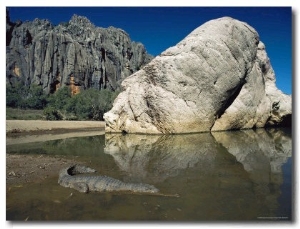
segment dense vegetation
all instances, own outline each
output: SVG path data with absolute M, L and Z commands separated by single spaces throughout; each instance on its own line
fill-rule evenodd
M 43 110 L 43 115 L 45 119 L 50 120 L 103 120 L 103 114 L 112 108 L 112 104 L 118 93 L 107 90 L 102 90 L 90 89 L 83 91 L 80 93 L 72 96 L 69 87 L 64 87 L 60 89 L 55 93 L 50 95 L 45 95 L 42 90 L 41 86 L 33 85 L 29 88 L 18 84 L 15 87 L 7 86 L 6 95 L 6 104 L 8 108 L 14 108 L 30 110 Z
M 31 85 L 31 87 L 28 87 L 24 86 L 20 83 L 16 83 L 14 87 L 10 85 L 7 85 L 6 90 L 6 105 L 9 107 L 25 109 L 42 109 L 46 106 L 47 102 L 47 97 L 43 92 L 41 86 L 35 85 Z

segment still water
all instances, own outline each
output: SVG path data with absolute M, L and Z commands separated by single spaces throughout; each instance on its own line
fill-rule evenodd
M 13 188 L 7 195 L 6 209 L 7 220 L 18 220 L 59 221 L 63 220 L 82 221 L 135 221 L 139 222 L 148 221 L 185 221 L 192 222 L 215 221 L 263 221 L 292 220 L 292 138 L 290 129 L 259 129 L 253 130 L 163 136 L 159 135 L 116 135 L 110 134 L 94 136 L 78 137 L 33 143 L 12 144 L 7 146 L 7 153 L 18 154 L 39 154 L 71 156 L 76 155 L 82 162 L 97 170 L 99 174 L 103 174 L 127 182 L 147 183 L 153 185 L 167 196 L 159 196 L 143 194 L 113 193 L 80 193 L 75 190 L 59 186 L 57 182 L 58 176 L 48 178 L 42 182 L 27 184 L 20 188 Z M 180 197 L 169 196 L 167 194 L 178 194 Z

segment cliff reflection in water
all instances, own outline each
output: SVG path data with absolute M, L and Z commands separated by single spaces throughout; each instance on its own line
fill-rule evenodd
M 115 161 L 120 168 L 122 170 L 127 173 L 130 179 L 135 179 L 135 181 L 152 180 L 152 182 L 160 182 L 169 177 L 177 176 L 180 171 L 190 167 L 200 166 L 204 171 L 213 170 L 215 158 L 218 151 L 218 147 L 215 143 L 213 136 L 207 133 L 202 134 L 180 135 L 135 135 L 106 134 L 105 137 L 106 138 L 104 152 L 113 156 Z
M 156 179 L 156 182 L 161 181 L 170 176 L 176 176 L 180 170 L 192 167 L 199 166 L 206 171 L 211 170 L 215 167 L 217 154 L 221 151 L 231 154 L 240 162 L 253 180 L 267 179 L 256 175 L 263 171 L 267 174 L 278 175 L 282 174 L 281 167 L 291 155 L 292 141 L 291 137 L 283 131 L 279 129 L 272 129 L 268 130 L 262 129 L 256 130 L 249 130 L 218 132 L 209 133 L 178 135 L 142 135 L 130 134 L 126 135 L 116 134 L 106 134 L 104 152 L 113 156 L 115 161 L 122 170 L 132 177 L 141 180 L 146 177 Z
M 282 193 L 280 188 L 283 183 L 283 176 L 282 167 L 292 155 L 292 138 L 280 129 L 272 129 L 268 130 L 262 129 L 258 129 L 255 131 L 251 130 L 221 133 L 213 133 L 214 138 L 225 147 L 228 152 L 236 157 L 236 160 L 242 164 L 244 169 L 249 175 L 250 180 L 253 182 L 253 188 L 257 201 L 261 201 L 263 205 L 269 206 L 269 211 L 274 211 L 278 208 L 278 204 L 277 200 Z
M 215 182 L 220 189 L 224 188 L 244 190 L 252 190 L 251 198 L 256 198 L 255 202 L 260 203 L 264 206 L 271 215 L 279 207 L 278 199 L 281 194 L 280 188 L 283 183 L 283 178 L 282 167 L 292 155 L 292 139 L 290 134 L 281 129 L 258 129 L 256 130 L 249 130 L 179 135 L 136 135 L 106 134 L 104 152 L 113 156 L 114 159 L 119 168 L 124 172 L 124 179 L 128 181 L 140 182 L 149 181 L 153 183 L 162 183 L 168 179 L 175 178 L 184 184 L 184 182 L 179 174 L 191 169 L 204 178 L 198 179 L 202 182 Z

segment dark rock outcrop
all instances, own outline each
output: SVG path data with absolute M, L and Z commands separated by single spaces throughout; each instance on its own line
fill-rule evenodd
M 73 94 L 92 87 L 97 89 L 108 88 L 112 90 L 116 90 L 123 79 L 140 69 L 152 59 L 151 55 L 147 54 L 145 47 L 140 43 L 132 42 L 128 34 L 121 29 L 112 27 L 106 28 L 95 27 L 86 17 L 74 15 L 69 22 L 60 23 L 56 26 L 52 25 L 50 21 L 46 20 L 36 19 L 32 21 L 20 22 L 22 21 L 11 22 L 7 11 L 6 22 L 6 76 L 7 82 L 13 85 L 16 81 L 20 81 L 27 86 L 34 84 L 41 85 L 46 93 L 53 93 L 59 88 L 67 85 L 71 87 Z

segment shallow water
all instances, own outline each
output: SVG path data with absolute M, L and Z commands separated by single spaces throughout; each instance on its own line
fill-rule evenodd
M 186 221 L 191 222 L 214 221 L 243 221 L 292 220 L 292 141 L 290 129 L 258 129 L 252 130 L 163 136 L 149 135 L 115 135 L 109 134 L 97 136 L 81 137 L 75 137 L 59 140 L 23 144 L 7 145 L 7 153 L 62 155 L 66 156 L 77 155 L 82 162 L 97 170 L 100 174 L 104 174 L 126 182 L 134 182 L 151 184 L 160 190 L 161 196 L 142 194 L 118 193 L 95 193 L 83 194 L 71 189 L 62 187 L 57 184 L 58 177 L 49 178 L 40 183 L 34 183 L 12 188 L 7 195 L 7 220 L 37 220 L 107 221 Z M 180 197 L 173 197 L 172 194 L 178 194 Z

